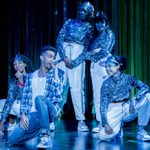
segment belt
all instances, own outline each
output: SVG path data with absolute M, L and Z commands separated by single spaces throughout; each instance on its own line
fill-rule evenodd
M 110 103 L 117 103 L 124 102 L 124 100 L 122 101 L 114 101 Z
M 110 103 L 117 103 L 124 102 L 128 101 L 128 99 L 124 99 L 121 101 L 114 101 Z

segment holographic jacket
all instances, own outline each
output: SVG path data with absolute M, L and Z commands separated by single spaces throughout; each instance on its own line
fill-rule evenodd
M 115 42 L 115 38 L 114 34 L 110 28 L 108 24 L 103 31 L 98 34 L 90 46 L 90 49 L 88 53 L 87 51 L 86 58 L 89 60 L 96 62 L 105 57 L 108 56 L 109 53 L 111 53 Z
M 83 53 L 82 53 L 74 60 L 72 62 L 73 67 L 75 67 L 77 66 L 85 60 L 85 52 L 86 52 L 93 34 L 94 30 L 93 26 L 88 22 L 82 21 L 78 19 L 68 19 L 64 24 L 57 38 L 56 45 L 57 49 L 61 59 L 63 60 L 66 57 L 65 52 L 63 48 L 63 43 L 66 42 L 74 42 L 83 45 L 84 47 Z
M 107 122 L 107 112 L 109 104 L 109 103 L 113 102 L 117 102 L 126 101 L 130 100 L 131 96 L 131 90 L 134 88 L 138 89 L 138 90 L 135 96 L 136 98 L 136 100 L 138 100 L 146 93 L 150 90 L 148 86 L 141 81 L 137 79 L 131 75 L 121 73 L 121 74 L 115 77 L 110 77 L 104 81 L 103 86 L 102 84 L 101 94 L 100 107 L 100 111 L 102 119 L 102 123 L 104 126 Z

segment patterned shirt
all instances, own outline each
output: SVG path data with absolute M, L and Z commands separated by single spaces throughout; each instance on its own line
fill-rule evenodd
M 61 59 L 63 60 L 66 56 L 65 52 L 63 48 L 63 43 L 66 42 L 74 42 L 80 44 L 84 46 L 84 49 L 82 53 L 74 60 L 72 62 L 73 67 L 76 67 L 85 60 L 85 52 L 86 52 L 88 47 L 93 34 L 94 30 L 93 26 L 87 21 L 83 21 L 76 19 L 68 19 L 64 24 L 57 38 L 56 45 L 57 49 Z
M 112 52 L 112 49 L 114 45 L 115 41 L 115 37 L 112 31 L 109 26 L 106 26 L 104 30 L 102 32 L 101 31 L 97 37 L 96 35 L 96 37 L 92 43 L 90 47 L 90 50 L 91 51 L 87 52 L 86 57 L 88 60 L 91 60 L 95 62 L 99 61 L 101 59 L 106 58 L 104 57 L 108 56 L 108 54 Z M 93 53 L 94 53 L 94 55 L 90 55 Z
M 46 82 L 46 83 L 44 95 L 46 97 L 51 101 L 53 102 L 53 103 L 56 107 L 59 112 L 60 108 L 60 104 L 62 100 L 63 84 L 63 72 L 62 70 L 58 70 L 59 79 L 61 79 L 58 81 L 54 80 L 54 70 L 52 69 L 47 73 Z M 28 78 L 26 80 L 25 86 L 23 90 L 23 97 L 21 103 L 21 114 L 23 113 L 27 114 L 30 113 L 32 105 L 32 85 L 33 73 L 31 74 L 29 74 Z
M 11 80 L 8 91 L 8 95 L 5 103 L 3 108 L 2 115 L 0 121 L 3 121 L 4 122 L 9 114 L 13 105 L 15 101 L 20 101 L 22 97 L 23 88 L 24 86 L 19 84 L 18 80 L 14 79 L 12 80 Z M 24 81 L 25 79 L 27 76 L 28 75 L 24 76 Z
M 109 104 L 109 103 L 113 102 L 117 102 L 126 101 L 130 99 L 131 94 L 131 90 L 134 88 L 138 89 L 138 91 L 135 96 L 137 100 L 141 98 L 143 95 L 149 91 L 149 87 L 145 84 L 131 75 L 121 73 L 117 76 L 116 77 L 112 76 L 105 80 L 102 86 L 101 93 L 100 107 L 100 111 L 102 119 L 102 124 L 104 125 L 108 123 L 107 120 L 107 112 Z

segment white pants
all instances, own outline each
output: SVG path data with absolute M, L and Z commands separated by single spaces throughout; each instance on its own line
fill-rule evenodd
M 20 118 L 20 100 L 19 102 L 15 101 L 14 102 L 14 103 L 9 114 L 15 115 L 16 116 Z M 1 102 L 0 105 L 1 103 L 0 107 L 0 111 L 2 114 L 3 108 L 4 106 L 7 101 L 7 99 L 1 99 L 0 102 Z
M 17 116 L 19 119 L 20 117 L 20 100 L 19 102 L 15 101 L 10 112 L 10 114 Z
M 108 120 L 108 123 L 113 130 L 113 134 L 108 134 L 105 132 L 105 128 L 103 127 L 101 131 L 98 133 L 98 137 L 102 140 L 109 140 L 113 138 L 118 134 L 121 129 L 123 122 L 130 121 L 134 119 L 135 119 L 136 116 L 138 116 L 138 125 L 141 125 L 146 126 L 148 124 L 150 117 L 150 94 L 148 93 L 138 102 L 134 101 L 135 113 L 131 114 L 130 114 L 129 110 L 130 102 L 122 103 L 124 102 L 117 103 L 113 103 L 109 104 L 107 116 Z
M 95 112 L 96 116 L 96 120 L 100 122 L 101 122 L 100 109 L 100 102 L 101 88 L 103 83 L 108 77 L 108 75 L 106 71 L 105 67 L 103 67 L 99 65 L 100 61 L 104 61 L 108 58 L 107 57 L 105 58 L 104 59 L 97 62 L 96 63 L 92 62 L 91 65 L 90 69 L 91 73 L 92 84 L 93 90 L 93 97 Z
M 59 68 L 63 70 L 65 72 L 64 77 L 64 83 L 67 83 L 67 79 L 69 81 L 69 85 L 71 93 L 72 100 L 75 113 L 76 119 L 79 120 L 85 120 L 84 111 L 85 113 L 85 101 L 84 88 L 85 70 L 85 62 L 82 63 L 78 66 L 72 69 L 70 69 L 66 67 L 64 62 L 62 62 L 59 64 Z M 77 58 L 82 52 L 84 48 L 84 46 L 76 43 L 70 43 L 64 42 L 63 46 L 64 48 L 65 54 L 68 58 L 73 60 Z M 59 55 L 55 58 L 58 60 L 60 58 Z

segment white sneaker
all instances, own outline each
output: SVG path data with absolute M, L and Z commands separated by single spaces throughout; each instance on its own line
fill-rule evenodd
M 55 123 L 53 122 L 52 121 L 49 125 L 51 131 L 54 131 L 55 129 Z
M 8 132 L 10 132 L 15 128 L 16 124 L 16 122 L 12 124 L 10 122 L 7 129 Z
M 143 141 L 150 141 L 150 135 L 144 130 L 140 131 L 137 133 L 137 139 Z
M 79 121 L 78 124 L 78 129 L 77 127 L 78 131 L 85 132 L 89 131 L 89 130 L 84 121 Z
M 41 136 L 40 142 L 37 146 L 37 148 L 48 148 L 52 147 L 52 143 L 51 138 L 50 136 L 46 137 L 48 136 L 43 136 L 42 138 Z
M 97 133 L 102 129 L 102 127 L 101 123 L 98 123 L 98 125 L 92 129 L 92 132 Z

